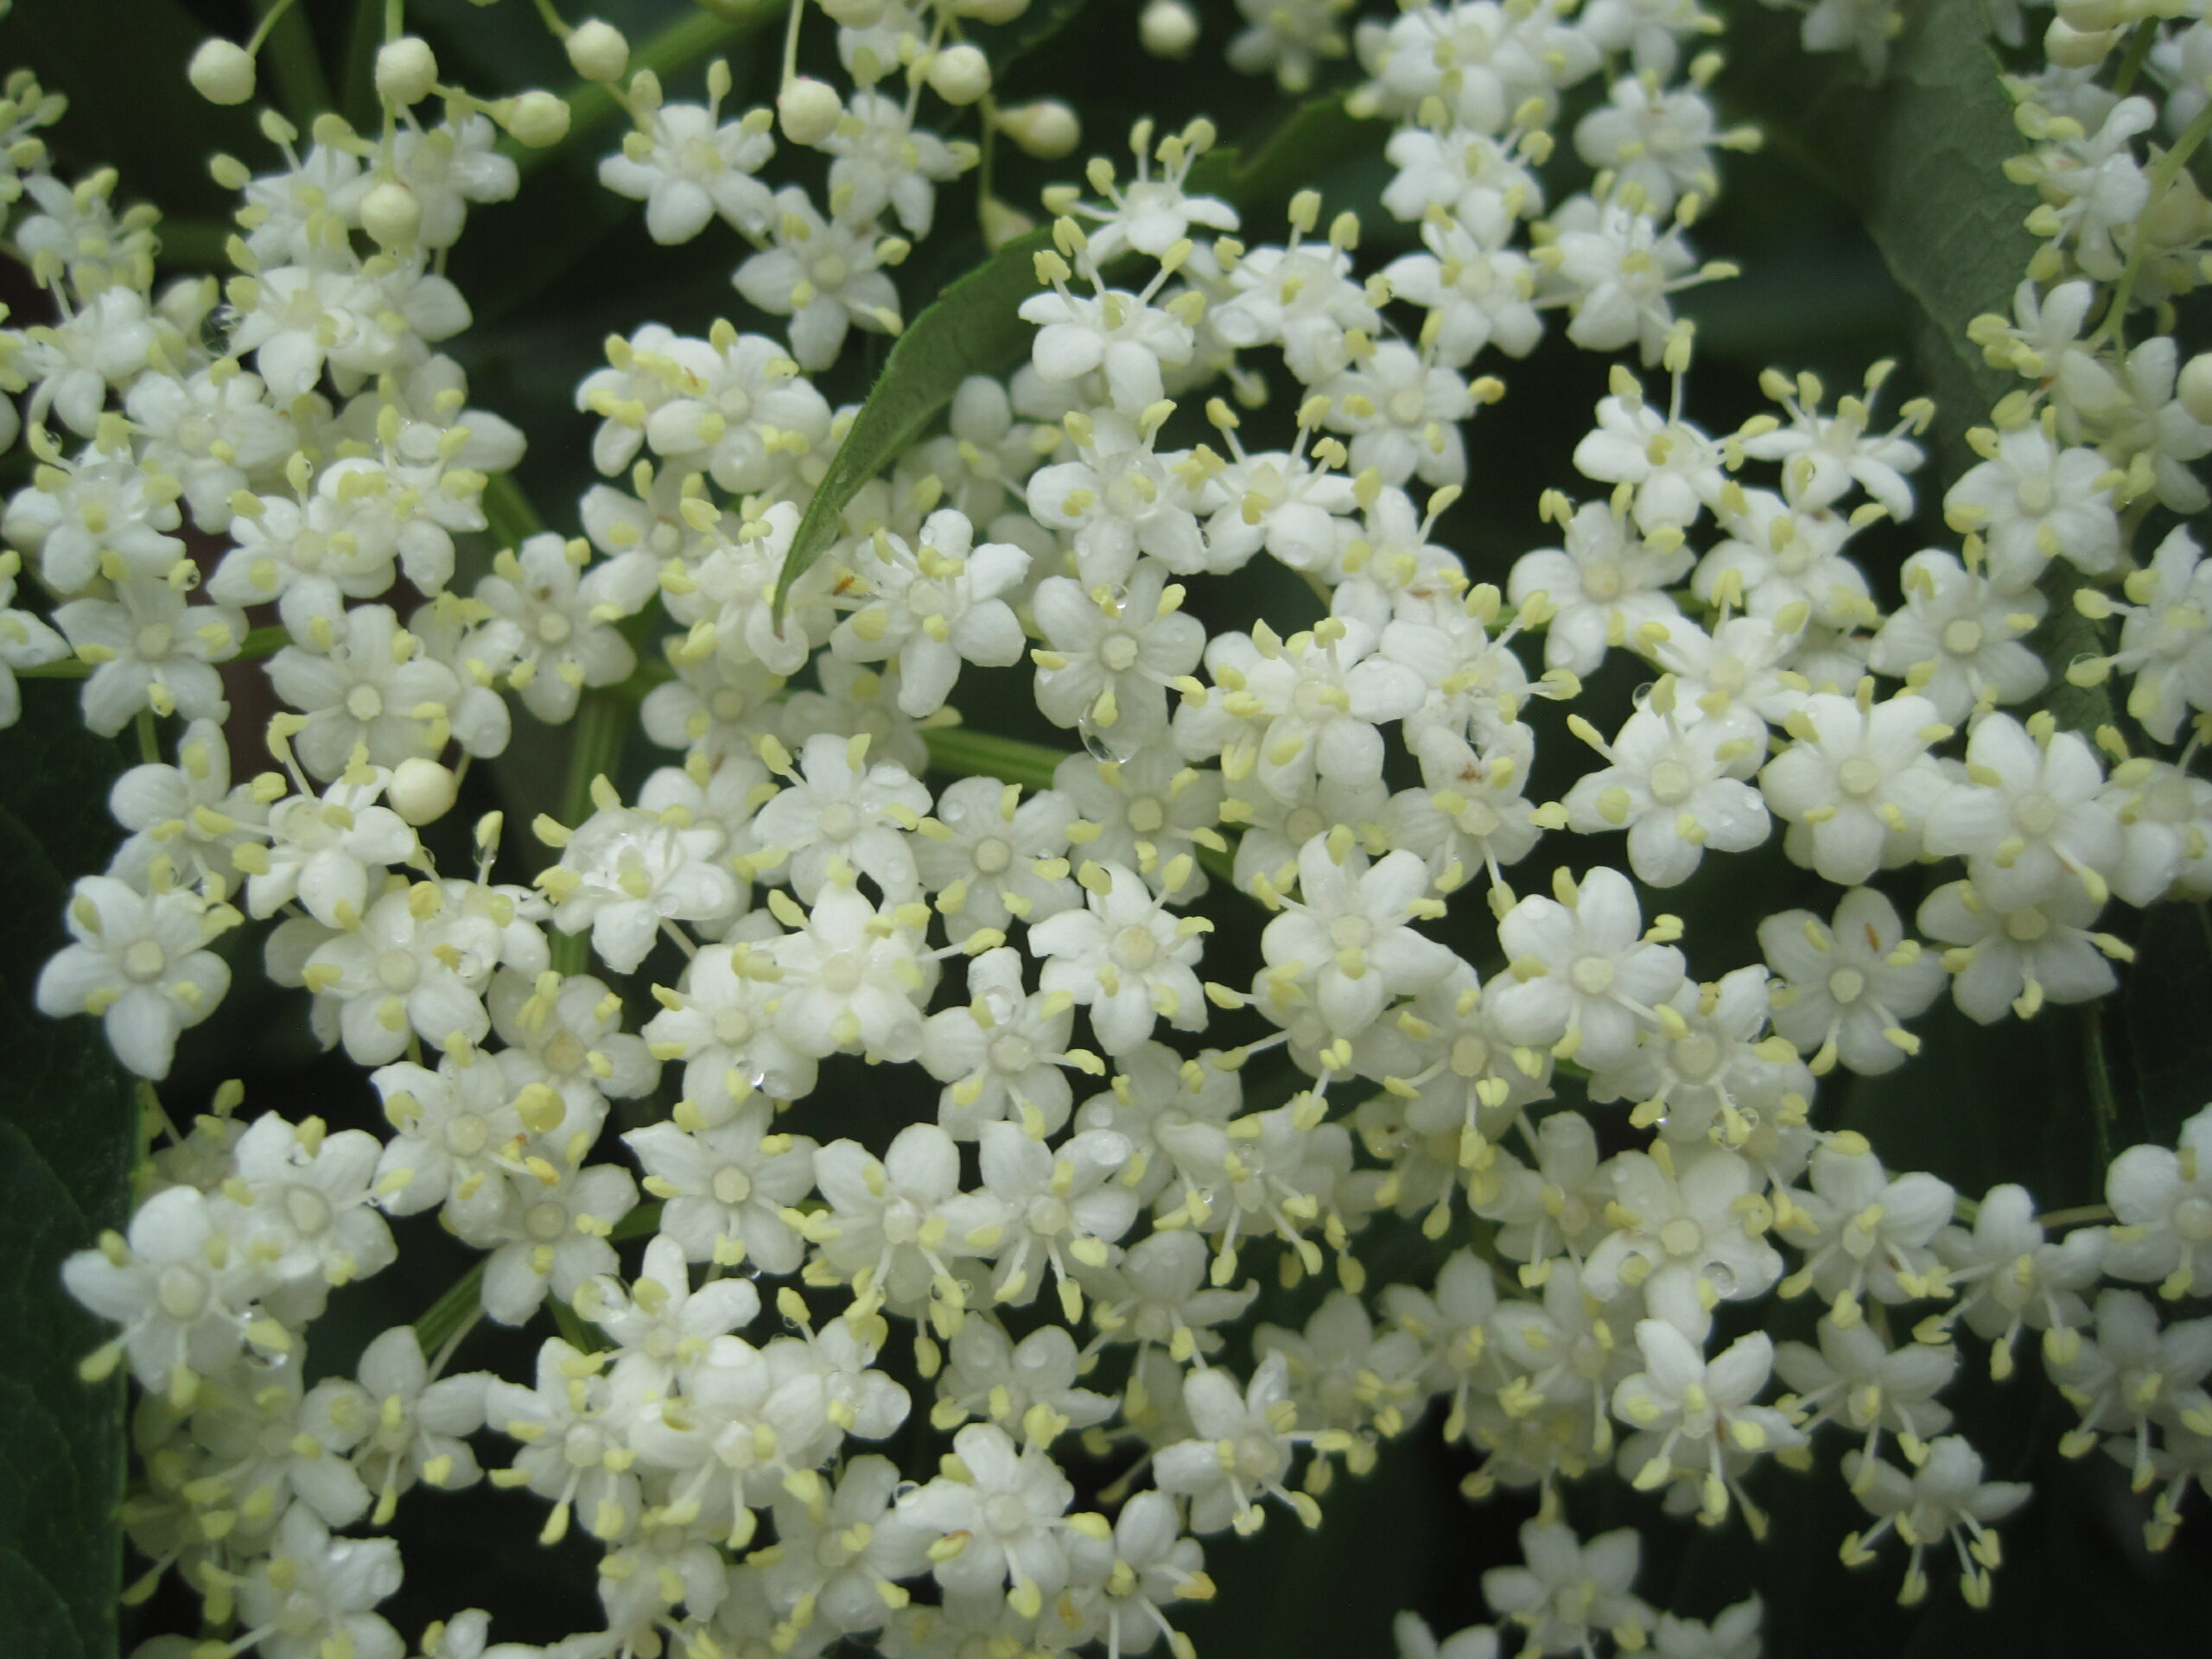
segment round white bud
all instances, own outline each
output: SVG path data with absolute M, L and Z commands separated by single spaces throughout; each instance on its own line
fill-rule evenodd
M 570 112 L 566 101 L 549 92 L 533 89 L 515 99 L 504 125 L 518 142 L 532 149 L 548 148 L 561 142 L 569 130 Z
M 220 105 L 236 105 L 251 99 L 256 89 L 256 67 L 252 56 L 230 40 L 216 37 L 204 41 L 189 62 L 188 73 L 191 85 L 207 101 Z
M 887 0 L 818 0 L 821 9 L 840 26 L 855 29 L 869 29 L 881 22 Z
M 833 133 L 845 107 L 835 87 L 810 77 L 794 77 L 783 89 L 777 100 L 780 128 L 787 140 L 809 148 L 822 143 Z
M 1152 0 L 1139 18 L 1140 41 L 1147 52 L 1163 58 L 1179 59 L 1189 54 L 1199 36 L 1200 24 L 1198 16 L 1183 0 Z
M 974 103 L 991 90 L 992 79 L 988 60 L 978 48 L 960 42 L 938 52 L 930 65 L 926 77 L 932 90 L 947 102 L 960 107 Z
M 2075 29 L 2061 17 L 2054 17 L 2047 27 L 2044 43 L 2045 54 L 2052 64 L 2060 67 L 2078 68 L 2094 67 L 2105 59 L 2118 37 L 2115 30 L 2085 31 Z
M 2212 352 L 2192 357 L 2179 372 L 2177 391 L 2178 399 L 2191 418 L 2202 424 L 2212 425 Z
M 451 810 L 457 798 L 458 782 L 454 772 L 442 763 L 426 758 L 414 757 L 403 760 L 394 771 L 385 797 L 392 810 L 408 824 L 420 826 L 433 823 Z
M 378 245 L 389 251 L 411 247 L 419 232 L 422 214 L 419 200 L 412 190 L 397 179 L 385 179 L 373 185 L 362 197 L 359 210 L 363 229 Z
M 403 107 L 411 107 L 429 95 L 437 79 L 437 64 L 430 47 L 418 36 L 404 36 L 380 48 L 376 60 L 374 82 L 378 96 Z
M 582 79 L 596 83 L 610 85 L 620 79 L 627 67 L 629 44 L 618 29 L 595 17 L 576 25 L 564 42 L 569 63 Z
M 1042 101 L 999 111 L 999 126 L 1025 154 L 1044 160 L 1058 159 L 1070 154 L 1080 141 L 1081 128 L 1075 112 L 1065 104 L 1053 99 Z

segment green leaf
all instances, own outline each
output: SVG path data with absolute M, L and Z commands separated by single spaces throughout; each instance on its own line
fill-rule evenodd
M 69 1299 L 58 1277 L 61 1260 L 124 1221 L 137 1126 L 133 1086 L 113 1061 L 92 1020 L 50 1020 L 36 1013 L 32 996 L 40 967 L 66 941 L 60 919 L 73 879 L 101 868 L 116 833 L 102 809 L 121 754 L 81 729 L 70 686 L 27 685 L 22 722 L 0 735 L 0 867 L 9 870 L 14 930 L 0 969 L 0 1056 L 10 1085 L 0 1097 L 0 1304 L 10 1311 L 10 1339 L 0 1349 L 0 1623 L 8 1651 L 63 1659 L 106 1659 L 117 1651 L 124 1443 L 122 1378 L 90 1387 L 77 1377 L 76 1363 L 112 1333 Z
M 842 513 L 855 494 L 923 434 L 969 374 L 1002 373 L 1026 356 L 1034 330 L 1017 315 L 1020 303 L 1038 291 L 1034 256 L 1051 246 L 1049 231 L 1039 230 L 1015 239 L 951 284 L 906 325 L 826 472 L 787 550 L 776 594 L 777 614 L 791 588 L 838 537 Z M 1347 112 L 1341 97 L 1310 101 L 1245 162 L 1231 150 L 1216 151 L 1192 168 L 1193 192 L 1217 195 L 1242 211 L 1293 188 L 1357 143 L 1363 124 Z
M 1965 332 L 1974 315 L 2005 312 L 2037 245 L 2023 224 L 2034 200 L 2004 178 L 2002 163 L 2022 148 L 1978 0 L 1927 0 L 1911 9 L 1883 83 L 1869 87 L 1848 57 L 1807 60 L 1796 44 L 1797 16 L 1738 8 L 1731 20 L 1732 62 L 1718 84 L 1725 101 L 1764 126 L 1770 144 L 1855 205 L 1897 284 L 1915 304 L 1915 377 L 1937 404 L 1936 459 L 1944 478 L 1955 477 L 1973 461 L 1961 436 L 1967 426 L 1984 421 L 1996 401 L 2019 382 L 1986 364 Z

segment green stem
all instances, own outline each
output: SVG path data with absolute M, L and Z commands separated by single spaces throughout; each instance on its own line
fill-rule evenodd
M 293 123 L 304 132 L 317 115 L 334 108 L 331 92 L 317 54 L 312 30 L 304 10 L 292 6 L 292 0 L 270 0 L 260 8 L 262 22 L 256 37 L 266 33 L 266 58 L 280 99 Z
M 2113 1211 L 2106 1205 L 2093 1205 L 2041 1214 L 2036 1217 L 2037 1224 L 2046 1230 L 2056 1227 L 2110 1223 L 2116 1218 Z
M 2146 226 L 2151 214 L 2158 210 L 2166 192 L 2194 152 L 2212 132 L 2212 103 L 2208 103 L 2173 145 L 2148 171 L 2149 189 L 2145 208 L 2136 222 L 2130 240 L 2128 257 L 2108 311 L 2097 333 L 2097 340 L 2110 334 L 2116 346 L 2124 341 L 2124 318 L 2139 276 L 2147 239 Z
M 480 1306 L 486 1259 L 480 1257 L 461 1278 L 450 1287 L 415 1324 L 417 1340 L 426 1357 L 437 1352 L 467 1323 Z
M 629 60 L 631 73 L 648 69 L 663 80 L 724 48 L 747 38 L 783 13 L 790 0 L 718 0 L 711 6 L 702 0 L 699 10 L 666 28 L 632 51 Z M 581 79 L 562 93 L 571 111 L 569 140 L 549 149 L 532 150 L 505 139 L 500 149 L 515 162 L 521 175 L 527 175 L 625 109 L 620 95 L 609 86 Z
M 2147 18 L 2138 24 L 2130 39 L 2113 86 L 2113 95 L 2117 99 L 2127 96 L 2158 34 L 2158 20 Z
M 1051 787 L 1057 766 L 1069 757 L 1069 752 L 959 726 L 946 726 L 925 731 L 931 768 L 961 776 L 991 776 L 1034 791 Z
M 548 526 L 511 474 L 496 474 L 487 479 L 482 499 L 489 531 L 504 547 L 514 548 L 529 537 L 544 532 Z

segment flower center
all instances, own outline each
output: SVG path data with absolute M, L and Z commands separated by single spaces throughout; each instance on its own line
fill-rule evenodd
M 2056 823 L 2060 816 L 2059 805 L 2047 794 L 2038 791 L 2024 795 L 2014 808 L 2013 817 L 2018 827 L 2031 837 L 2040 838 L 2047 836 Z
M 333 1218 L 333 1208 L 321 1193 L 309 1187 L 296 1185 L 287 1189 L 283 1200 L 285 1212 L 295 1231 L 305 1237 L 316 1236 L 327 1230 Z
M 481 1116 L 474 1113 L 464 1113 L 456 1116 L 448 1126 L 444 1138 L 448 1152 L 458 1157 L 472 1157 L 482 1151 L 489 1141 L 489 1127 Z
M 553 1200 L 545 1200 L 531 1207 L 524 1217 L 524 1227 L 530 1236 L 541 1242 L 550 1243 L 561 1238 L 567 1228 L 568 1216 L 562 1205 Z
M 1983 631 L 1980 623 L 1970 619 L 1957 619 L 1948 624 L 1942 632 L 1942 640 L 1944 649 L 1954 655 L 1963 656 L 1972 655 L 1980 649 L 1983 640 Z
M 366 722 L 378 718 L 384 713 L 384 704 L 380 692 L 374 685 L 364 683 L 354 685 L 346 694 L 345 706 L 349 715 L 357 721 Z
M 753 1023 L 747 1013 L 741 1008 L 728 1007 L 717 1010 L 713 1017 L 713 1031 L 716 1041 L 723 1046 L 735 1046 L 747 1043 L 753 1033 Z
M 822 963 L 818 981 L 823 989 L 839 996 L 849 995 L 860 987 L 863 976 L 861 962 L 857 953 L 851 951 L 840 951 L 832 954 Z
M 1027 1037 L 1007 1033 L 994 1040 L 989 1050 L 991 1064 L 995 1070 L 1007 1074 L 1019 1074 L 1026 1071 L 1036 1064 L 1035 1046 Z
M 550 610 L 541 614 L 537 624 L 537 632 L 541 641 L 546 644 L 557 645 L 566 641 L 574 631 L 570 618 L 562 613 Z
M 1878 763 L 1862 755 L 1845 760 L 1838 769 L 1838 781 L 1844 792 L 1854 798 L 1861 798 L 1873 792 L 1883 782 L 1883 771 Z
M 851 804 L 836 801 L 822 810 L 818 821 L 818 826 L 823 839 L 839 842 L 848 841 L 856 834 L 860 827 L 859 816 Z
M 152 980 L 162 972 L 166 964 L 166 954 L 159 944 L 150 939 L 141 939 L 133 943 L 124 954 L 123 964 L 125 974 L 134 981 L 144 982 Z
M 380 951 L 375 960 L 374 969 L 378 983 L 388 992 L 402 994 L 414 989 L 420 977 L 420 965 L 412 953 L 395 947 Z
M 1664 1224 L 1658 1234 L 1659 1243 L 1670 1256 L 1687 1257 L 1699 1249 L 1704 1243 L 1702 1230 L 1697 1221 L 1687 1217 L 1677 1217 Z
M 1618 596 L 1624 586 L 1621 572 L 1617 565 L 1609 561 L 1599 561 L 1585 568 L 1582 575 L 1582 585 L 1586 597 L 1600 601 L 1610 601 Z
M 186 1322 L 197 1317 L 207 1301 L 207 1287 L 203 1278 L 191 1268 L 181 1265 L 172 1265 L 162 1269 L 157 1280 L 156 1299 L 163 1313 L 175 1321 Z
M 1006 870 L 1012 861 L 1012 849 L 1004 840 L 995 837 L 988 837 L 977 843 L 973 855 L 973 861 L 979 873 L 988 875 L 995 875 Z
M 1835 969 L 1829 976 L 1827 987 L 1831 997 L 1840 1004 L 1847 1006 L 1855 1002 L 1865 992 L 1866 982 L 1864 974 L 1855 968 L 1845 967 Z
M 734 1166 L 726 1166 L 715 1172 L 711 1183 L 712 1194 L 716 1202 L 725 1205 L 735 1205 L 745 1202 L 752 1194 L 752 1184 L 747 1171 Z
M 1605 995 L 1611 987 L 1614 976 L 1614 965 L 1611 959 L 1601 956 L 1586 956 L 1575 961 L 1569 971 L 1569 980 L 1577 991 L 1588 997 Z
M 1113 943 L 1112 954 L 1116 965 L 1134 972 L 1141 972 L 1152 967 L 1159 955 L 1159 942 L 1149 929 L 1133 924 L 1120 930 Z
M 1649 791 L 1656 801 L 1663 804 L 1675 804 L 1688 798 L 1694 786 L 1694 779 L 1688 768 L 1681 761 L 1669 759 L 1660 761 L 1652 767 L 1649 779 Z
M 1127 820 L 1131 829 L 1141 835 L 1149 835 L 1158 830 L 1166 821 L 1166 815 L 1161 804 L 1155 798 L 1141 797 L 1130 801 L 1127 810 Z
M 1105 639 L 1099 647 L 1099 658 L 1108 670 L 1116 673 L 1126 672 L 1136 663 L 1141 651 L 1138 642 L 1134 637 L 1125 633 L 1117 633 Z

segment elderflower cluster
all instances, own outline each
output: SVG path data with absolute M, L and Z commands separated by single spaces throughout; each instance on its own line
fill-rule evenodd
M 1013 21 L 1023 0 L 801 0 L 773 105 L 676 101 L 607 23 L 562 24 L 569 59 L 627 121 L 598 170 L 661 245 L 731 231 L 741 321 L 615 335 L 575 400 L 594 420 L 574 537 L 538 531 L 471 565 L 525 441 L 439 350 L 472 321 L 443 252 L 519 183 L 511 146 L 557 143 L 569 117 L 550 93 L 477 98 L 397 29 L 376 61 L 382 130 L 262 115 L 266 156 L 213 164 L 238 200 L 229 276 L 154 284 L 157 215 L 118 206 L 113 173 L 57 179 L 36 137 L 62 110 L 25 72 L 5 83 L 7 224 L 54 316 L 0 334 L 0 422 L 34 463 L 0 522 L 0 725 L 18 717 L 17 675 L 79 677 L 84 724 L 143 746 L 110 800 L 127 840 L 72 896 L 40 1007 L 93 1017 L 168 1129 L 128 1227 L 68 1261 L 68 1289 L 118 1329 L 85 1368 L 139 1385 L 130 1541 L 198 1599 L 212 1652 L 397 1659 L 401 1510 L 483 1478 L 541 1500 L 541 1541 L 591 1540 L 603 1624 L 541 1651 L 564 1659 L 817 1654 L 849 1637 L 901 1655 L 1173 1651 L 1218 1535 L 1321 1521 L 1333 1485 L 1429 1424 L 1473 1461 L 1465 1494 L 1535 1493 L 1520 1562 L 1482 1574 L 1497 1629 L 1397 1626 L 1402 1654 L 1758 1652 L 1758 1600 L 1681 1618 L 1637 1597 L 1637 1536 L 1573 1530 L 1576 1484 L 1606 1471 L 1676 1516 L 1748 1529 L 1825 1460 L 1867 1516 L 1840 1547 L 1918 1600 L 1939 1574 L 1986 1603 L 2003 1522 L 2030 1497 L 1943 1400 L 1970 1358 L 2006 1378 L 2027 1333 L 2074 1421 L 2061 1447 L 2126 1465 L 2162 1544 L 2212 1470 L 2212 1109 L 2102 1173 L 2106 1205 L 2055 1211 L 2010 1183 L 1974 1198 L 1839 1124 L 1835 1085 L 1910 1065 L 1940 1001 L 1987 1025 L 2113 992 L 2132 909 L 2212 898 L 2212 575 L 2183 518 L 2206 507 L 2212 368 L 2146 325 L 2202 283 L 2212 218 L 2182 162 L 2211 128 L 2212 26 L 2184 7 L 2066 0 L 2044 67 L 2015 80 L 2037 260 L 1974 343 L 2022 383 L 1970 435 L 1972 469 L 1932 477 L 1929 401 L 1770 371 L 1772 410 L 1729 431 L 1698 423 L 1682 290 L 1734 274 L 1694 251 L 1728 154 L 1757 143 L 1715 110 L 1721 19 L 1670 1 L 1240 3 L 1228 61 L 1300 92 L 1344 59 L 1402 253 L 1362 262 L 1362 217 L 1300 189 L 1279 228 L 1245 208 L 1211 121 L 1150 122 L 1042 198 L 1047 228 L 979 191 L 984 232 L 1033 276 L 1020 361 L 976 367 L 872 477 L 839 478 L 871 415 L 823 390 L 861 344 L 927 321 L 899 270 L 992 143 L 1053 160 L 1077 142 L 1064 106 L 1001 105 L 975 25 Z M 1520 554 L 1485 570 L 1446 544 L 1504 368 L 1551 332 L 1614 361 L 1589 426 Z M 161 1098 L 180 1047 L 254 963 L 367 1077 L 360 1122 Z M 339 1375 L 311 1363 L 316 1319 L 435 1217 L 479 1265 Z M 1768 845 L 1836 893 L 1759 919 L 1748 961 L 1662 906 L 1706 862 Z M 464 774 L 507 749 L 517 713 L 578 729 L 572 811 L 458 823 Z M 1891 6 L 1820 0 L 1804 43 L 1883 58 Z M 480 1319 L 546 1333 L 527 1376 L 452 1369 Z M 257 661 L 276 703 L 259 772 L 231 709 Z M 1312 601 L 1295 619 L 1236 605 L 1269 559 Z M 1139 26 L 1163 55 L 1199 50 L 1196 15 L 1158 0 Z M 1024 690 L 1060 749 L 994 734 L 990 702 Z M 1882 549 L 1927 493 L 1951 535 L 1897 562 Z M 208 97 L 252 96 L 251 53 L 195 58 Z M 901 1076 L 921 1109 L 882 1135 L 867 1065 Z M 656 753 L 629 788 L 593 729 L 627 726 Z M 1306 1295 L 1295 1325 L 1253 1319 L 1263 1276 Z M 428 1652 L 480 1652 L 484 1612 L 425 1637 Z M 801 35 L 829 29 L 838 81 L 798 73 Z M 2126 86 L 2087 73 L 2139 22 Z

